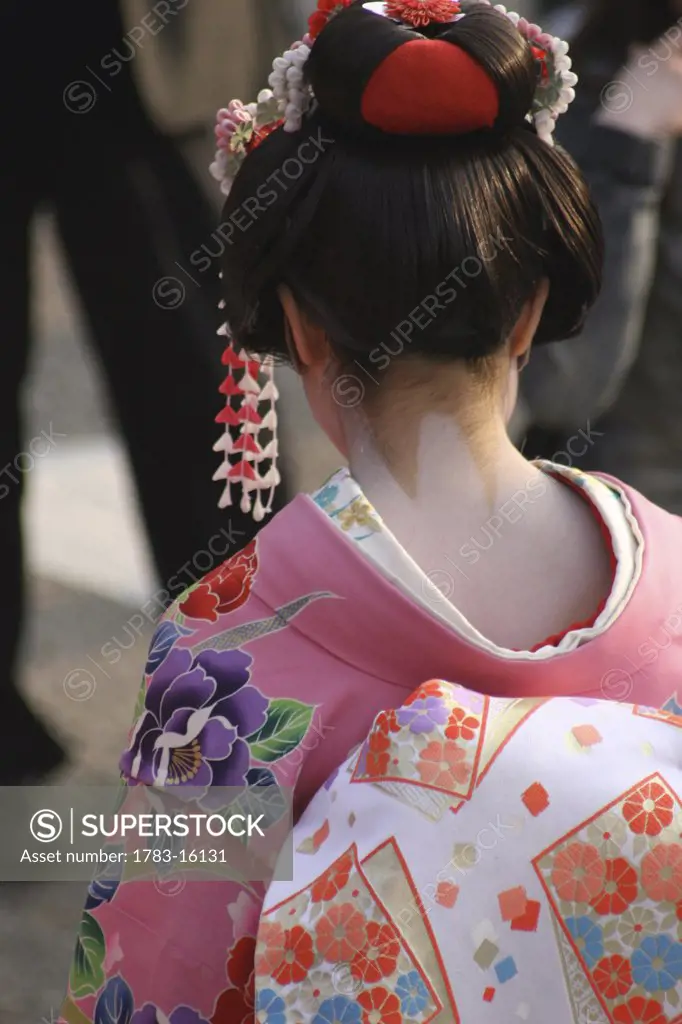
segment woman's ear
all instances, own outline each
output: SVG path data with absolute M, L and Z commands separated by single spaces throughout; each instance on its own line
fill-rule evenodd
M 285 319 L 285 334 L 293 364 L 300 374 L 308 370 L 327 365 L 331 351 L 326 333 L 323 328 L 312 323 L 302 310 L 288 287 L 283 285 L 278 288 L 278 295 L 283 308 Z
M 334 354 L 325 330 L 313 323 L 301 308 L 289 288 L 281 285 L 277 292 L 284 312 L 286 338 L 293 364 L 301 377 L 303 389 L 314 418 L 327 436 L 344 458 L 348 458 L 344 425 L 342 421 L 343 408 L 335 394 L 330 373 L 335 365 Z
M 538 287 L 534 296 L 526 304 L 511 334 L 509 342 L 509 356 L 517 360 L 519 369 L 523 369 L 529 363 L 532 344 L 543 314 L 549 294 L 549 281 L 545 278 Z

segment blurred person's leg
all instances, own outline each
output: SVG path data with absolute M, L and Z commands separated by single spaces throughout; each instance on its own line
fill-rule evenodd
M 247 544 L 258 526 L 237 507 L 219 511 L 220 486 L 211 481 L 220 459 L 211 449 L 220 432 L 213 421 L 222 404 L 217 389 L 222 378 L 216 262 L 202 275 L 190 261 L 190 255 L 204 244 L 216 254 L 222 241 L 214 239 L 215 221 L 172 141 L 156 134 L 150 124 L 146 137 L 135 142 L 135 155 L 119 141 L 77 160 L 75 153 L 62 168 L 55 197 L 58 226 L 104 369 L 127 444 L 162 586 L 175 596 L 210 567 Z
M 17 657 L 24 615 L 25 595 L 21 511 L 24 477 L 34 457 L 24 439 L 21 420 L 21 400 L 29 349 L 29 234 L 34 205 L 31 187 L 23 174 L 0 173 L 0 234 L 3 256 L 0 272 L 0 309 L 2 313 L 2 346 L 0 370 L 0 562 L 3 574 L 3 596 L 0 602 L 0 785 L 12 785 L 38 778 L 58 765 L 63 756 L 61 750 L 30 710 L 17 690 Z M 35 447 L 43 453 L 47 441 L 41 438 Z

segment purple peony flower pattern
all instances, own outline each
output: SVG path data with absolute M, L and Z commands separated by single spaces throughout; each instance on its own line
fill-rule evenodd
M 207 639 L 191 641 L 197 629 L 188 628 L 177 605 L 169 611 L 154 633 L 135 710 L 133 731 L 120 761 L 123 800 L 131 795 L 129 786 L 172 788 L 168 795 L 195 803 L 208 812 L 221 812 L 237 798 L 240 811 L 252 809 L 265 820 L 265 828 L 280 820 L 290 805 L 279 784 L 292 775 L 290 757 L 302 747 L 318 707 L 285 695 L 266 697 L 252 680 L 264 677 L 264 687 L 268 686 L 267 670 L 260 673 L 252 655 L 230 645 L 250 642 L 280 631 L 311 602 L 331 595 L 315 593 L 298 597 L 274 611 L 272 618 L 242 623 L 226 631 L 220 624 Z M 155 942 L 166 953 L 165 912 L 159 914 L 159 904 L 167 903 L 165 890 L 143 879 L 131 878 L 141 922 L 149 915 L 151 959 L 144 956 L 146 930 L 130 925 L 124 905 L 127 880 L 119 866 L 99 869 L 89 888 L 69 980 L 69 987 L 60 1022 L 82 1020 L 84 1024 L 219 1024 L 243 1010 L 253 1018 L 253 995 L 228 975 L 233 987 L 219 993 L 201 983 L 201 992 L 183 990 L 182 1005 L 169 1004 L 164 972 L 148 967 L 157 961 Z M 224 923 L 227 954 L 237 943 L 237 919 Z M 194 900 L 179 901 L 179 912 L 191 919 Z M 253 907 L 263 900 L 259 886 L 248 890 Z M 225 798 L 224 787 L 243 791 Z M 221 1000 L 220 995 L 234 996 L 234 1005 Z M 243 896 L 236 881 L 232 895 Z M 159 867 L 158 876 L 165 877 L 165 869 Z M 244 963 L 252 975 L 254 966 Z
M 427 696 L 416 701 L 412 704 L 398 709 L 397 718 L 400 727 L 408 727 L 411 732 L 417 734 L 423 734 L 432 732 L 436 726 L 442 726 L 448 721 L 449 711 L 442 699 L 434 696 Z
M 154 674 L 146 692 L 143 711 L 138 720 L 129 746 L 122 756 L 120 766 L 125 777 L 152 786 L 175 786 L 180 797 L 184 786 L 193 799 L 198 797 L 197 789 L 212 787 L 243 787 L 250 765 L 250 752 L 246 738 L 260 729 L 266 721 L 268 701 L 249 681 L 252 658 L 244 652 L 205 650 L 195 657 L 189 649 L 173 648 Z

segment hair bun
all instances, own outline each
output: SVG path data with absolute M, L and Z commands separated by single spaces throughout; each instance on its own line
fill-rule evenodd
M 505 128 L 522 123 L 532 106 L 536 82 L 534 62 L 530 47 L 504 15 L 487 6 L 475 6 L 455 22 L 430 24 L 419 30 L 377 13 L 359 0 L 332 18 L 318 37 L 304 70 L 322 111 L 339 124 L 357 130 L 371 130 L 392 135 L 418 136 L 461 135 L 482 129 Z
M 499 97 L 496 87 L 481 65 L 460 48 L 442 40 L 424 38 L 405 41 L 377 67 L 363 93 L 362 116 L 367 123 L 387 133 L 438 135 L 461 134 L 493 126 L 499 113 Z M 462 86 L 466 81 L 468 102 L 462 103 Z

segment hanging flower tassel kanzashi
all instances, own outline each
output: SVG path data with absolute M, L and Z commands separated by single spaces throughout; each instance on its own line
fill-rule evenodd
M 226 400 L 225 408 L 216 416 L 216 422 L 225 426 L 225 432 L 214 446 L 214 451 L 223 453 L 225 459 L 212 478 L 216 481 L 225 480 L 225 487 L 218 506 L 225 508 L 234 505 L 232 488 L 234 484 L 241 485 L 242 493 L 240 507 L 245 514 L 251 512 L 255 521 L 260 522 L 271 512 L 275 491 L 281 479 L 277 466 L 278 452 L 276 403 L 278 392 L 273 377 L 274 370 L 272 356 L 261 359 L 251 356 L 243 350 L 237 351 L 225 323 L 218 333 L 229 338 L 221 361 L 229 371 L 220 389 Z M 272 439 L 263 447 L 258 439 L 263 430 L 272 434 Z M 262 463 L 270 461 L 270 468 L 262 473 Z M 260 413 L 263 403 L 268 403 L 265 413 Z M 265 503 L 262 495 L 268 491 Z

